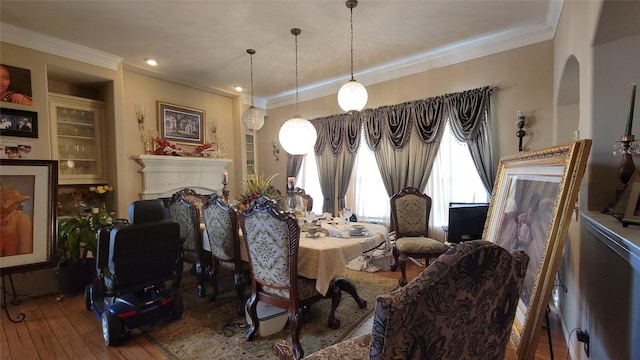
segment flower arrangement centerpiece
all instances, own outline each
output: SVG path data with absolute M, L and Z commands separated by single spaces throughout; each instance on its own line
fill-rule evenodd
M 179 152 L 183 150 L 173 143 L 165 139 L 159 138 L 155 138 L 154 142 L 155 148 L 150 154 L 157 155 L 165 155 L 180 156 Z
M 96 186 L 91 186 L 89 187 L 89 191 L 95 194 L 95 196 L 99 199 L 100 203 L 100 210 L 106 212 L 106 201 L 109 194 L 114 191 L 114 190 L 113 186 L 105 185 L 100 185 Z
M 238 210 L 241 212 L 249 208 L 252 202 L 262 195 L 277 203 L 280 208 L 282 208 L 283 199 L 281 194 L 271 183 L 273 179 L 278 175 L 276 174 L 266 178 L 263 174 L 256 174 L 255 178 L 249 180 L 245 183 L 245 187 L 242 193 L 239 194 L 237 198 L 238 205 Z

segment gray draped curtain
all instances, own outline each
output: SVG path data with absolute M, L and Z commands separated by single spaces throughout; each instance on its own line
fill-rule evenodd
M 317 167 L 320 180 L 320 186 L 324 196 L 323 212 L 335 213 L 336 204 L 339 209 L 345 206 L 344 198 L 347 190 L 348 183 L 352 173 L 355 157 L 360 141 L 360 119 L 357 115 L 353 117 L 347 114 L 341 114 L 312 120 L 312 124 L 316 127 L 318 138 L 314 147 L 317 163 Z
M 443 133 L 444 115 L 442 98 L 437 97 L 424 100 L 409 102 L 401 104 L 366 110 L 362 113 L 366 139 L 369 146 L 374 153 L 380 170 L 385 188 L 389 197 L 408 186 L 424 189 L 428 180 Z
M 446 96 L 446 100 L 452 132 L 457 139 L 466 143 L 469 149 L 476 168 L 485 187 L 490 195 L 492 193 L 495 177 L 492 143 L 492 132 L 490 126 L 490 96 L 494 88 L 486 87 L 471 90 Z
M 300 171 L 303 159 L 304 159 L 304 155 L 295 155 L 287 154 L 287 167 L 286 171 L 287 175 L 287 180 L 289 177 L 293 177 L 297 178 L 298 175 Z

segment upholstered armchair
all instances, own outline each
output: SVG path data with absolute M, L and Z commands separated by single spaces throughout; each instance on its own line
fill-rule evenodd
M 519 250 L 511 253 L 496 244 L 483 240 L 476 240 L 457 245 L 438 258 L 406 286 L 385 295 L 377 296 L 372 333 L 349 339 L 328 347 L 306 357 L 310 360 L 329 359 L 504 359 L 529 258 L 524 252 Z M 274 345 L 274 351 L 280 359 L 293 359 L 291 349 L 285 341 L 279 340 Z
M 213 292 L 209 300 L 214 302 L 218 293 L 218 286 L 217 279 L 219 273 L 233 276 L 235 289 L 238 300 L 237 312 L 239 315 L 244 314 L 244 285 L 249 281 L 248 276 L 245 281 L 245 272 L 248 274 L 249 268 L 248 263 L 242 261 L 241 256 L 241 244 L 239 239 L 238 222 L 236 211 L 228 205 L 224 199 L 213 193 L 207 201 L 202 209 L 202 215 L 211 251 L 211 258 L 212 262 L 211 271 L 211 281 Z
M 300 331 L 309 308 L 314 303 L 326 297 L 315 289 L 315 280 L 298 276 L 297 270 L 300 230 L 297 220 L 290 214 L 278 211 L 276 203 L 265 197 L 259 197 L 240 216 L 240 220 L 250 264 L 252 287 L 252 294 L 246 305 L 246 310 L 251 320 L 251 325 L 244 335 L 248 342 L 256 335 L 259 327 L 257 305 L 259 301 L 281 308 L 287 309 L 293 345 L 292 349 L 295 359 L 303 358 L 304 352 L 300 342 Z M 341 291 L 332 281 L 326 296 L 331 297 L 332 301 L 328 322 L 330 328 L 338 328 L 340 324 L 334 315 L 341 299 Z
M 178 223 L 180 227 L 180 235 L 183 242 L 183 261 L 193 265 L 191 271 L 196 275 L 198 280 L 197 291 L 197 296 L 202 298 L 206 296 L 205 281 L 211 265 L 211 254 L 203 249 L 203 230 L 201 214 L 201 210 L 206 198 L 190 189 L 184 189 L 172 195 L 169 204 L 169 212 L 171 219 Z
M 431 258 L 437 257 L 444 253 L 448 248 L 442 241 L 428 237 L 428 224 L 430 215 L 432 199 L 427 195 L 422 193 L 416 188 L 409 187 L 404 189 L 399 193 L 393 195 L 390 200 L 391 211 L 396 239 L 393 254 L 396 261 L 392 269 L 395 271 L 396 266 L 399 266 L 401 271 L 401 277 L 399 281 L 400 286 L 404 286 L 407 282 L 406 275 L 406 262 L 408 257 L 423 257 L 427 266 Z

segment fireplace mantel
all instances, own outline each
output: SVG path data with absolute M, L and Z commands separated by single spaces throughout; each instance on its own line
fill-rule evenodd
M 226 170 L 227 165 L 233 161 L 228 159 L 188 157 L 153 155 L 139 155 L 135 159 L 142 167 L 141 171 L 143 180 L 143 192 L 140 199 L 153 199 L 163 197 L 169 197 L 175 192 L 184 188 L 190 188 L 204 194 L 222 191 L 222 175 Z

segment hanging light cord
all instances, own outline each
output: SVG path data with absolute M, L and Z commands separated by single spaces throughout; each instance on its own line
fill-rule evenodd
M 350 20 L 351 40 L 350 46 L 351 56 L 351 79 L 353 82 L 354 78 L 354 73 L 353 48 L 353 7 L 350 7 Z
M 253 61 L 252 59 L 253 55 L 254 54 L 250 53 L 250 59 L 251 75 L 250 79 L 251 83 L 251 105 L 253 108 L 254 104 L 254 91 L 253 72 Z
M 295 34 L 295 57 L 296 85 L 296 114 L 299 114 L 298 107 L 298 96 L 299 91 L 298 90 L 298 45 L 297 38 L 298 34 Z

